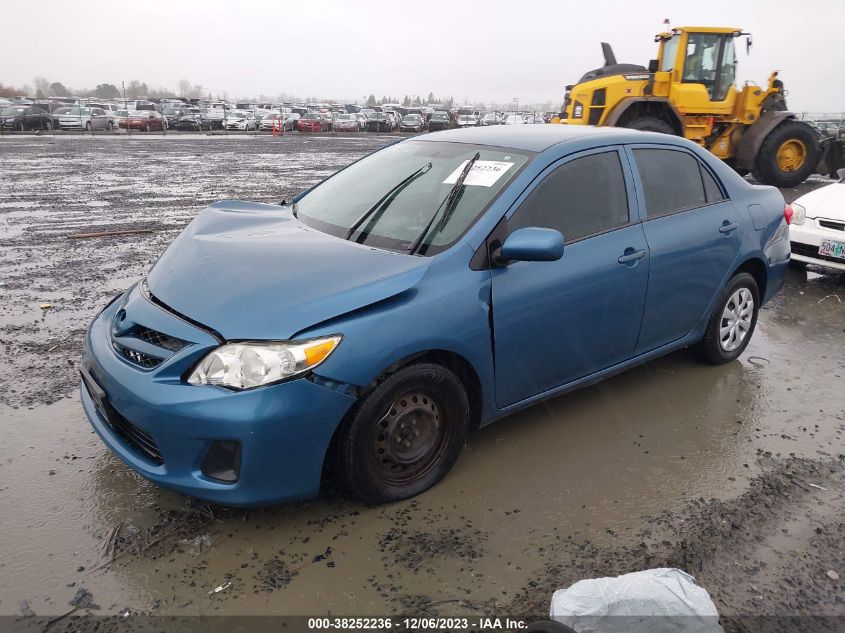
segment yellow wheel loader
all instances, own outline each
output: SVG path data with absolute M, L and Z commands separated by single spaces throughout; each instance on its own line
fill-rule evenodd
M 750 49 L 752 36 L 736 27 L 679 27 L 657 35 L 658 57 L 647 66 L 617 63 L 610 44 L 602 43 L 605 65 L 584 75 L 577 84 L 567 86 L 562 112 L 553 122 L 574 125 L 616 126 L 678 135 L 694 141 L 728 163 L 742 175 L 751 172 L 758 181 L 780 187 L 793 187 L 814 173 L 834 175 L 845 162 L 845 142 L 823 138 L 818 131 L 787 111 L 783 84 L 773 71 L 765 88 L 749 82 L 739 90 L 735 85 L 736 69 L 735 40 L 746 35 L 746 46 Z

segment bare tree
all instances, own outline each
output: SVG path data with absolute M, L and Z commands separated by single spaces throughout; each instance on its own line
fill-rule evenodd
M 46 98 L 49 93 L 50 82 L 45 77 L 39 76 L 34 79 L 34 83 L 36 91 L 36 97 L 42 98 Z
M 181 79 L 178 83 L 178 89 L 180 97 L 185 98 L 191 98 L 193 95 L 192 85 L 190 81 L 186 79 Z

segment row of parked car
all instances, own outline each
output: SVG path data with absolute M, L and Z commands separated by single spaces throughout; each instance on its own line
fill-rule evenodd
M 314 132 L 400 132 L 415 133 L 470 126 L 511 125 L 546 123 L 549 119 L 540 114 L 486 112 L 461 109 L 443 110 L 381 106 L 366 108 L 350 106 L 256 104 L 240 103 L 233 106 L 224 102 L 190 103 L 174 99 L 157 102 L 138 100 L 120 103 L 87 101 L 70 104 L 57 100 L 0 102 L 0 128 L 18 130 L 76 129 L 86 131 L 126 129 L 148 131 L 165 131 L 169 129 L 190 131 L 221 130 L 249 131 L 268 130 Z

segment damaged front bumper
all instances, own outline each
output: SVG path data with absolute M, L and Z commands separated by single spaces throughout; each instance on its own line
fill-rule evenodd
M 105 444 L 135 471 L 161 486 L 224 505 L 239 506 L 260 505 L 312 497 L 318 493 L 325 456 L 334 431 L 355 400 L 354 396 L 304 378 L 252 390 L 235 391 L 213 386 L 195 386 L 185 383 L 181 377 L 206 353 L 221 343 L 211 334 L 152 303 L 135 287 L 97 316 L 86 333 L 82 372 L 81 400 L 88 419 Z M 172 340 L 149 335 L 149 331 L 186 344 L 174 352 L 151 345 L 150 341 L 173 348 Z M 144 367 L 156 353 L 164 357 L 155 367 Z

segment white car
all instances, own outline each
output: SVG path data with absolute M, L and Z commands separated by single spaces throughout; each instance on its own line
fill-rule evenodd
M 802 196 L 792 203 L 793 217 L 789 230 L 792 254 L 791 261 L 803 264 L 813 264 L 845 271 L 845 168 L 838 171 L 839 181 L 815 190 Z
M 272 110 L 265 113 L 259 124 L 259 130 L 272 130 L 274 127 L 278 130 L 280 124 L 279 122 L 281 118 L 283 131 L 293 131 L 295 120 L 291 113 L 283 113 L 276 110 Z
M 470 127 L 478 125 L 478 118 L 474 115 L 459 115 L 457 122 L 457 127 Z
M 257 122 L 255 116 L 252 112 L 234 110 L 230 112 L 226 113 L 225 124 L 226 129 L 231 130 L 238 130 L 249 131 L 257 129 Z
M 502 123 L 505 125 L 524 125 L 526 122 L 523 116 L 515 114 L 511 114 L 506 116 Z

